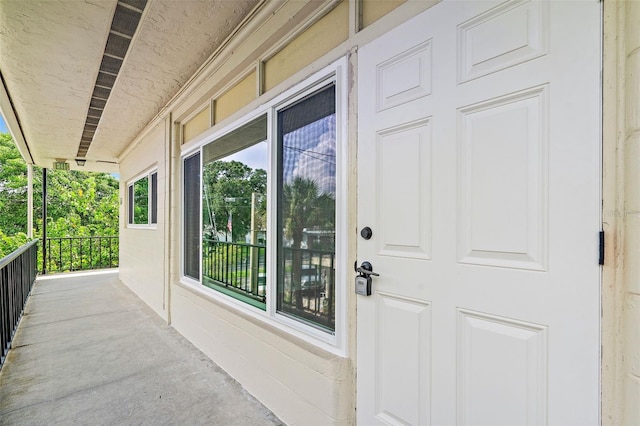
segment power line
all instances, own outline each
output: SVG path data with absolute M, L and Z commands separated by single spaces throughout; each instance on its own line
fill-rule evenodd
M 335 162 L 331 161 L 321 158 L 319 158 L 311 154 L 312 153 L 319 155 L 331 157 L 335 157 L 335 155 L 330 154 L 326 154 L 319 152 L 309 150 L 305 150 L 295 147 L 283 145 L 283 147 L 289 149 L 300 152 L 302 155 L 306 155 L 314 159 L 333 165 L 335 165 Z

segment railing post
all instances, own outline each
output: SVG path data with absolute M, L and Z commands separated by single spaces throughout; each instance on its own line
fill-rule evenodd
M 107 267 L 117 267 L 118 261 L 117 251 L 119 244 L 119 237 L 115 236 L 88 236 L 86 237 L 57 237 L 47 238 L 45 245 L 46 250 L 45 269 L 47 273 L 89 270 Z M 89 246 L 88 253 L 84 241 L 88 240 Z M 94 239 L 98 246 L 94 247 Z M 93 253 L 95 248 L 98 253 Z M 80 258 L 77 263 L 75 258 Z M 85 262 L 85 256 L 89 257 Z M 79 252 L 75 252 L 74 247 Z
M 43 263 L 42 267 L 43 275 L 47 273 L 46 263 L 47 249 L 46 244 L 47 246 L 47 169 L 43 167 L 42 188 L 42 230 L 43 252 Z
M 27 174 L 28 178 L 27 193 L 27 237 L 32 240 L 33 237 L 33 215 L 34 211 L 33 206 L 33 164 L 27 164 Z
M 11 342 L 21 317 L 36 276 L 37 262 L 38 239 L 27 244 L 0 260 L 0 367 L 1 367 L 11 346 Z

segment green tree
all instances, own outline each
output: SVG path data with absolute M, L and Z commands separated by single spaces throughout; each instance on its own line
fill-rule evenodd
M 302 310 L 302 293 L 300 288 L 302 279 L 302 254 L 300 250 L 302 246 L 305 228 L 315 228 L 335 229 L 335 199 L 331 194 L 320 193 L 316 181 L 300 177 L 296 177 L 289 183 L 284 185 L 283 192 L 282 222 L 285 237 L 291 240 L 291 245 L 293 249 L 292 264 L 292 277 L 297 308 Z
M 28 239 L 26 234 L 21 232 L 13 235 L 9 236 L 5 234 L 0 229 L 0 259 L 7 255 L 11 253 L 17 249 L 21 246 L 27 243 Z
M 5 236 L 10 236 L 22 232 L 26 232 L 27 214 L 27 167 L 12 139 L 9 134 L 0 134 L 0 228 Z
M 109 174 L 88 172 L 70 171 L 55 171 L 47 170 L 47 210 L 48 226 L 47 233 L 49 237 L 92 236 L 100 235 L 109 236 L 118 235 L 119 209 L 118 205 L 119 189 L 119 182 Z M 36 206 L 37 218 L 37 230 L 41 230 L 41 170 L 39 170 L 38 179 L 35 185 L 34 193 L 38 193 Z
M 47 205 L 47 231 L 49 237 L 84 236 L 94 236 L 98 235 L 113 236 L 118 235 L 119 223 L 119 181 L 109 174 L 72 171 L 59 171 L 47 170 L 47 178 L 48 200 Z M 27 223 L 27 167 L 9 134 L 0 134 L 0 256 L 6 255 L 26 241 Z M 42 169 L 34 166 L 34 235 L 42 235 Z
M 232 230 L 231 241 L 243 240 L 250 229 L 251 221 L 251 202 L 253 193 L 259 194 L 257 208 L 258 212 L 257 216 L 263 221 L 266 216 L 266 192 L 267 178 L 266 171 L 262 169 L 254 169 L 238 161 L 214 161 L 204 165 L 203 178 L 204 185 L 203 206 L 203 219 L 205 236 L 210 239 L 216 239 L 215 231 L 226 232 L 229 219 L 232 218 Z M 263 229 L 266 224 L 262 223 L 258 225 Z

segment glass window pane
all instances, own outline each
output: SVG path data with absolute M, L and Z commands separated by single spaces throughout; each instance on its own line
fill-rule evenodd
M 157 224 L 157 172 L 152 174 L 151 175 L 151 224 Z
M 266 137 L 266 119 L 265 115 L 203 147 L 203 196 L 202 200 L 203 266 L 203 284 L 262 309 L 266 308 L 266 272 L 267 163 L 268 155 Z
M 199 257 L 200 231 L 200 153 L 190 156 L 184 160 L 184 206 L 183 210 L 184 238 L 184 274 L 197 280 L 199 279 L 200 259 Z
M 133 189 L 133 185 L 128 186 L 128 222 L 129 224 L 133 224 L 133 211 L 134 213 L 133 205 L 134 195 Z
M 335 86 L 331 85 L 278 112 L 278 143 L 279 171 L 278 176 L 280 187 L 278 217 L 278 252 L 277 307 L 278 311 L 323 329 L 335 331 L 335 210 L 336 188 L 336 135 Z
M 134 224 L 148 224 L 149 208 L 149 182 L 147 177 L 140 179 L 133 184 L 134 200 L 133 207 L 134 205 Z

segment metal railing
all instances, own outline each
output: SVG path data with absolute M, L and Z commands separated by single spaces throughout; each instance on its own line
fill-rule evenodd
M 335 253 L 331 251 L 283 248 L 278 261 L 281 269 L 278 280 L 277 293 L 277 308 L 279 312 L 297 318 L 322 329 L 335 330 Z M 234 243 L 204 239 L 203 260 L 202 271 L 204 284 L 252 304 L 265 308 L 266 296 L 266 246 Z
M 118 267 L 119 261 L 119 236 L 89 236 L 87 237 L 57 237 L 47 238 L 46 243 L 46 259 L 43 273 L 67 272 Z
M 7 256 L 0 260 L 0 369 L 10 348 L 12 339 L 21 317 L 27 300 L 36 277 L 38 267 L 37 263 L 38 239 L 26 244 Z
M 278 289 L 278 311 L 303 320 L 322 329 L 335 330 L 335 253 L 331 251 L 304 249 L 283 248 L 279 262 L 282 266 L 282 282 Z
M 203 274 L 205 281 L 212 280 L 213 284 L 245 296 L 264 304 L 266 299 L 266 246 L 226 242 L 206 239 L 202 241 L 204 246 L 203 255 Z

